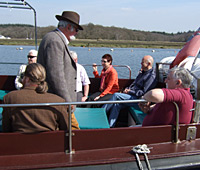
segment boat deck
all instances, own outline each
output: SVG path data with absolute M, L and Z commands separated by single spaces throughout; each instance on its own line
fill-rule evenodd
M 178 129 L 179 135 L 178 134 L 179 143 L 174 143 L 176 136 L 176 129 L 170 125 L 165 126 L 133 127 L 99 129 L 77 130 L 72 131 L 72 149 L 73 153 L 69 153 L 70 147 L 69 133 L 64 131 L 46 132 L 34 134 L 6 133 L 0 133 L 0 139 L 1 143 L 0 148 L 0 170 L 25 169 L 70 169 L 79 170 L 88 169 L 86 170 L 101 169 L 109 170 L 114 169 L 138 169 L 138 164 L 135 155 L 131 149 L 137 145 L 146 144 L 151 151 L 148 155 L 149 161 L 152 169 L 185 169 L 200 168 L 200 124 L 190 124 L 188 125 L 180 125 Z M 1 76 L 0 90 L 14 90 L 14 76 Z M 128 86 L 134 80 L 126 79 L 124 80 L 119 80 L 121 88 Z M 90 79 L 94 87 L 91 89 L 95 91 L 95 87 L 97 87 L 98 80 Z M 195 129 L 195 135 L 192 134 L 188 140 L 188 132 L 191 129 Z M 139 155 L 144 168 L 146 168 L 144 159 L 144 155 Z
M 188 126 L 194 126 L 192 125 L 181 125 L 179 138 L 181 142 L 179 143 L 171 143 L 172 137 L 171 132 L 174 128 L 171 126 L 148 127 L 136 128 L 137 127 L 129 128 L 120 128 L 91 130 L 74 130 L 72 144 L 74 153 L 71 154 L 67 153 L 68 149 L 68 140 L 67 133 L 63 131 L 38 133 L 39 134 L 0 133 L 0 139 L 1 143 L 0 150 L 0 169 L 40 169 L 45 168 L 49 169 L 53 168 L 68 169 L 66 168 L 79 169 L 130 169 L 138 169 L 136 158 L 132 150 L 133 146 L 146 143 L 151 152 L 148 155 L 149 160 L 152 170 L 156 168 L 161 169 L 186 167 L 191 168 L 190 166 L 196 167 L 200 166 L 200 139 L 193 140 L 189 141 L 185 140 Z M 145 167 L 144 155 L 140 155 L 140 159 L 142 160 L 143 167 Z M 197 127 L 197 133 L 200 129 L 200 124 Z M 200 138 L 200 134 L 198 132 L 196 138 Z

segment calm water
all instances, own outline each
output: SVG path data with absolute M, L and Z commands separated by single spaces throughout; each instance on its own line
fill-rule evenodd
M 101 65 L 101 58 L 104 54 L 108 53 L 112 55 L 113 59 L 113 65 L 129 65 L 132 71 L 132 77 L 133 79 L 137 75 L 141 65 L 140 66 L 141 59 L 142 59 L 144 55 L 150 55 L 154 58 L 155 62 L 159 62 L 162 59 L 169 56 L 176 56 L 176 55 L 179 50 L 180 49 L 155 49 L 133 48 L 113 48 L 113 51 L 111 51 L 111 48 L 92 48 L 91 46 L 90 51 L 88 48 L 76 47 L 70 47 L 69 46 L 70 50 L 76 51 L 78 55 L 78 62 L 81 64 L 88 64 L 97 63 L 97 64 Z M 9 46 L 1 45 L 0 48 L 0 62 L 15 63 L 24 63 L 28 62 L 26 57 L 30 49 L 34 49 L 34 47 L 33 46 L 19 46 L 24 49 L 22 50 L 17 50 L 18 46 Z M 16 75 L 20 64 L 14 64 L 16 65 L 8 64 L 10 65 L 0 64 L 0 75 Z M 121 68 L 116 68 L 117 72 L 118 72 L 119 78 L 129 78 L 129 72 L 127 68 L 123 68 L 119 67 Z M 92 77 L 93 76 L 92 71 L 92 67 L 90 66 L 85 66 L 87 72 L 90 77 Z M 98 68 L 99 72 L 101 71 L 102 67 L 100 66 Z M 156 50 L 153 53 L 152 50 Z

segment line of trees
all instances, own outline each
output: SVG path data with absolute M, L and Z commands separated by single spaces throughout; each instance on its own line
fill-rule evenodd
M 95 25 L 91 23 L 90 23 L 86 25 L 82 25 L 84 29 L 84 30 L 79 32 L 77 36 L 78 39 L 92 39 L 99 40 L 103 39 L 110 40 L 126 40 L 147 41 L 160 41 L 181 42 L 186 42 L 190 36 L 195 32 L 193 31 L 183 32 L 179 32 L 175 34 L 173 33 L 170 34 L 165 32 L 146 31 L 134 30 L 124 28 L 114 27 L 115 26 L 109 27 L 105 27 L 101 25 Z M 34 39 L 34 33 L 35 35 L 34 27 L 33 25 L 17 24 L 0 24 L 0 35 L 13 38 L 21 38 Z M 42 39 L 43 36 L 48 32 L 55 29 L 57 27 L 53 26 L 50 26 L 46 27 L 37 27 L 37 35 L 38 39 Z

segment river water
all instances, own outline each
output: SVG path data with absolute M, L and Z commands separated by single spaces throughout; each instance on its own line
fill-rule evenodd
M 98 63 L 96 64 L 101 65 L 101 58 L 104 54 L 108 53 L 112 55 L 113 59 L 113 65 L 129 65 L 132 71 L 131 78 L 135 78 L 141 66 L 140 64 L 142 59 L 144 55 L 151 55 L 154 59 L 155 63 L 160 61 L 162 59 L 169 56 L 174 56 L 178 53 L 179 49 L 162 49 L 140 48 L 111 48 L 97 48 L 92 48 L 74 47 L 70 47 L 69 46 L 70 50 L 76 51 L 78 55 L 78 63 L 91 65 L 94 63 Z M 0 45 L 0 63 L 20 63 L 18 64 L 0 64 L 0 75 L 16 75 L 19 67 L 22 63 L 26 63 L 27 61 L 27 55 L 29 50 L 34 49 L 34 46 L 14 46 Z M 118 67 L 120 68 L 116 68 L 119 78 L 129 78 L 129 73 L 128 69 L 123 67 Z M 92 71 L 92 67 L 90 66 L 85 66 L 87 72 L 90 77 L 93 77 Z M 102 68 L 100 65 L 98 68 L 99 72 L 100 72 Z M 24 50 L 19 50 L 20 47 L 24 48 L 22 49 Z

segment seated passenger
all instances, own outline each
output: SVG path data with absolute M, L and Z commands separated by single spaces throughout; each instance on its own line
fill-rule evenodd
M 148 92 L 144 95 L 144 99 L 145 99 L 149 102 L 147 103 L 140 103 L 139 105 L 142 111 L 148 114 L 145 118 L 142 125 L 145 126 L 166 125 L 171 125 L 175 124 L 176 120 L 176 108 L 174 102 L 178 105 L 179 109 L 179 123 L 182 124 L 189 124 L 191 120 L 192 114 L 192 112 L 190 111 L 193 107 L 193 98 L 191 94 L 190 93 L 190 86 L 192 78 L 190 74 L 186 69 L 182 68 L 174 68 L 169 71 L 169 72 L 168 76 L 165 82 L 166 82 L 166 86 L 167 88 L 158 89 L 154 89 Z M 150 107 L 150 102 L 157 103 L 151 106 Z
M 70 53 L 72 57 L 76 64 L 77 68 L 77 80 L 76 84 L 77 96 L 77 101 L 80 102 L 85 102 L 88 97 L 89 90 L 89 86 L 90 82 L 89 78 L 85 69 L 82 65 L 78 63 L 78 57 L 76 52 L 72 51 L 70 51 Z M 82 88 L 83 86 L 84 90 L 83 92 Z
M 156 76 L 155 72 L 153 68 L 153 59 L 151 56 L 147 55 L 148 56 L 144 56 L 141 63 L 141 70 L 133 83 L 122 92 L 124 93 L 114 93 L 110 101 L 123 100 L 132 100 L 140 98 L 142 96 L 148 91 L 155 87 L 157 82 L 156 80 Z M 109 121 L 110 127 L 114 127 L 116 123 L 116 121 L 119 115 L 121 109 L 126 107 L 131 106 L 133 107 L 136 103 L 116 103 L 112 104 L 107 104 L 103 105 L 103 108 L 105 108 L 107 113 L 109 116 Z
M 93 94 L 89 97 L 87 101 L 104 101 L 109 100 L 112 96 L 112 94 L 118 91 L 119 91 L 118 76 L 117 71 L 113 68 L 112 63 L 112 56 L 109 54 L 104 54 L 106 55 L 102 56 L 102 60 L 101 61 L 103 67 L 100 77 L 97 70 L 97 66 L 94 62 L 93 67 L 94 71 L 93 73 L 95 76 L 95 78 L 101 78 L 101 82 L 100 86 L 99 91 Z M 88 105 L 85 107 L 101 107 L 101 105 Z
M 15 80 L 15 88 L 19 90 L 20 89 L 21 89 L 23 85 L 22 86 L 22 81 L 24 74 L 27 64 L 24 64 L 20 66 L 18 73 Z M 35 50 L 30 50 L 27 57 L 28 59 L 28 64 L 35 63 L 37 62 L 37 53 L 39 53 Z
M 43 107 L 35 106 L 27 107 L 4 107 L 2 115 L 3 116 L 2 123 L 3 132 L 11 132 L 32 133 L 49 131 L 62 130 L 68 130 L 68 119 L 67 106 L 41 106 Z M 37 63 L 32 63 L 27 66 L 26 69 L 23 80 L 23 88 L 20 90 L 16 90 L 11 92 L 4 96 L 3 103 L 6 104 L 16 104 L 39 103 L 47 103 L 66 102 L 63 98 L 53 94 L 47 93 L 48 88 L 47 84 L 45 80 L 46 78 L 46 74 L 45 70 L 43 66 Z M 72 113 L 72 129 L 79 129 L 78 124 L 75 118 Z

